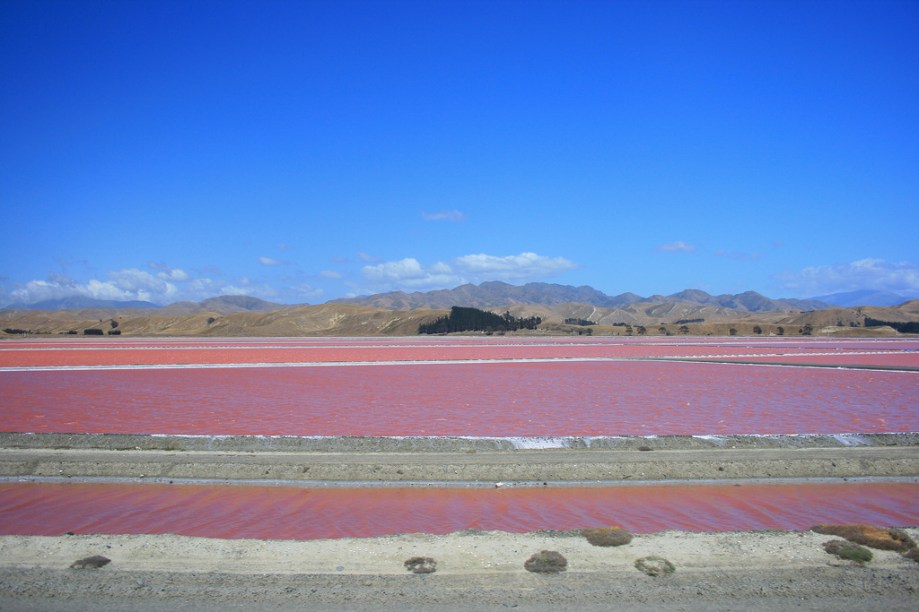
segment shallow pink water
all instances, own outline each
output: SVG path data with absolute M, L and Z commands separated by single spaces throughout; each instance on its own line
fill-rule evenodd
M 818 523 L 867 523 L 890 526 L 919 526 L 919 484 L 869 483 L 650 485 L 588 488 L 448 489 L 408 488 L 354 489 L 253 486 L 0 483 L 0 534 L 55 535 L 66 533 L 147 534 L 167 533 L 218 538 L 308 539 L 373 536 L 410 532 L 441 534 L 469 528 L 523 532 L 539 529 L 568 529 L 617 524 L 639 534 L 664 530 L 721 531 L 764 529 L 804 530 Z
M 483 359 L 568 359 L 701 358 L 710 357 L 736 359 L 747 357 L 783 361 L 782 357 L 790 356 L 805 363 L 833 363 L 835 358 L 844 358 L 847 363 L 868 365 L 883 364 L 919 368 L 919 341 L 896 339 L 867 339 L 827 340 L 811 338 L 686 338 L 682 339 L 618 337 L 593 338 L 525 337 L 434 338 L 409 337 L 402 338 L 162 339 L 125 339 L 15 340 L 0 344 L 0 367 L 22 367 L 101 366 L 175 364 L 303 363 L 456 360 Z
M 815 338 L 721 339 L 488 338 L 131 340 L 78 339 L 0 344 L 0 431 L 335 436 L 580 436 L 919 432 L 919 373 L 914 371 L 919 341 L 825 340 Z M 865 522 L 889 525 L 919 525 L 919 484 L 883 483 L 780 485 L 716 485 L 525 489 L 321 489 L 252 486 L 0 483 L 0 533 L 58 534 L 63 532 L 162 533 L 238 538 L 316 538 L 377 535 L 410 531 L 442 533 L 468 528 L 526 531 L 543 528 L 562 529 L 617 523 L 639 533 L 662 530 L 805 529 L 818 522 Z M 901 367 L 897 371 L 650 361 L 667 357 Z M 235 367 L 247 363 L 294 363 L 298 366 Z M 139 369 L 91 369 L 134 363 L 146 365 Z M 192 364 L 186 368 L 150 369 L 161 364 Z M 340 362 L 377 362 L 369 365 L 328 365 Z M 225 364 L 231 367 L 203 368 L 193 364 Z
M 586 436 L 724 434 L 867 433 L 919 431 L 919 374 L 911 372 L 802 368 L 648 361 L 483 363 L 144 370 L 0 371 L 3 414 L 0 430 L 38 432 L 297 435 L 302 436 Z

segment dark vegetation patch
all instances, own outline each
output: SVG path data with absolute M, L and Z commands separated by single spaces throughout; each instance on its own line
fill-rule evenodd
M 888 326 L 901 333 L 919 333 L 919 322 L 895 322 L 878 320 L 866 317 L 864 324 L 867 327 L 871 327 Z
M 109 558 L 99 555 L 93 555 L 76 561 L 71 564 L 70 567 L 76 569 L 84 569 L 88 568 L 97 569 L 102 567 L 112 562 Z
M 405 561 L 404 565 L 408 571 L 417 574 L 425 574 L 434 573 L 436 570 L 436 561 L 430 557 L 415 556 Z
M 603 527 L 583 529 L 581 533 L 591 545 L 606 547 L 619 546 L 627 544 L 632 541 L 633 535 L 626 529 L 616 526 Z
M 524 566 L 527 571 L 538 573 L 557 573 L 566 571 L 567 567 L 567 559 L 557 551 L 544 550 L 538 553 L 534 553 L 525 563 Z
M 497 332 L 514 331 L 522 329 L 534 330 L 542 321 L 540 317 L 517 318 L 506 312 L 503 316 L 475 308 L 452 306 L 450 315 L 438 319 L 431 323 L 419 325 L 418 334 L 438 334 L 469 331 Z
M 858 544 L 881 550 L 891 550 L 904 552 L 916 546 L 915 542 L 903 530 L 883 528 L 862 524 L 821 524 L 812 527 L 811 531 L 825 535 L 834 535 Z
M 919 547 L 914 547 L 903 553 L 903 556 L 906 558 L 919 563 Z
M 873 556 L 871 552 L 868 548 L 847 540 L 832 540 L 824 543 L 823 547 L 827 552 L 845 560 L 853 561 L 861 565 L 871 560 Z

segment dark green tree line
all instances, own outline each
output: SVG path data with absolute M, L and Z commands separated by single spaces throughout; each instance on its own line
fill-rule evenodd
M 542 322 L 540 317 L 517 318 L 506 312 L 503 316 L 474 308 L 453 306 L 450 315 L 440 318 L 431 323 L 419 325 L 419 334 L 438 334 L 471 331 L 495 332 L 516 331 L 520 329 L 535 329 Z

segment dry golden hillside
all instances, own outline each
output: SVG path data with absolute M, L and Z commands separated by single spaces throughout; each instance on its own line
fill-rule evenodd
M 272 310 L 229 312 L 207 311 L 187 312 L 180 309 L 104 309 L 55 311 L 25 310 L 0 311 L 0 336 L 34 336 L 85 335 L 87 330 L 96 335 L 144 336 L 279 337 L 314 336 L 387 336 L 416 335 L 420 324 L 431 322 L 450 311 L 433 309 L 391 310 L 371 306 L 330 302 L 315 306 L 280 307 Z M 718 306 L 684 302 L 638 302 L 613 308 L 606 308 L 577 303 L 549 305 L 533 304 L 515 304 L 505 308 L 488 309 L 501 314 L 506 311 L 519 318 L 538 316 L 544 321 L 536 333 L 554 334 L 635 335 L 829 335 L 896 335 L 891 327 L 865 327 L 866 321 L 919 322 L 919 300 L 895 307 L 834 308 L 801 313 L 777 312 L 754 313 Z M 567 324 L 573 318 L 593 322 L 590 326 Z
M 99 330 L 105 335 L 138 336 L 203 336 L 226 337 L 260 336 L 271 337 L 296 336 L 354 336 L 415 335 L 420 324 L 434 320 L 445 312 L 422 309 L 407 312 L 344 304 L 326 305 L 283 308 L 267 312 L 240 312 L 225 314 L 214 312 L 199 312 L 188 314 L 177 314 L 155 310 L 93 311 L 48 311 L 14 310 L 0 312 L 0 334 L 8 336 L 24 331 L 32 335 L 84 335 L 86 330 Z

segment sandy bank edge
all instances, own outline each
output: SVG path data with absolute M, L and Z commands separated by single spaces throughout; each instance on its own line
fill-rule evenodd
M 445 606 L 472 609 L 504 605 L 536 609 L 583 606 L 624 608 L 646 606 L 668 609 L 782 609 L 792 605 L 806 609 L 831 609 L 847 600 L 865 609 L 910 609 L 919 590 L 919 565 L 892 551 L 874 551 L 874 559 L 863 568 L 835 558 L 821 548 L 830 537 L 810 532 L 756 532 L 694 533 L 672 531 L 636 536 L 629 545 L 607 548 L 591 546 L 581 535 L 545 533 L 463 532 L 445 535 L 411 534 L 373 538 L 300 541 L 221 540 L 167 535 L 87 535 L 56 537 L 0 536 L 0 602 L 5 610 L 33 607 L 80 609 L 127 606 L 136 608 L 243 609 L 247 606 L 381 608 Z M 556 550 L 568 559 L 568 571 L 554 575 L 531 574 L 523 569 L 524 560 L 539 550 Z M 635 560 L 650 555 L 665 557 L 677 567 L 673 575 L 653 579 L 634 568 Z M 429 575 L 413 575 L 404 568 L 404 561 L 415 555 L 434 557 L 438 571 Z M 97 553 L 113 560 L 102 569 L 68 569 L 73 561 Z M 919 538 L 919 529 L 907 530 L 914 539 Z

